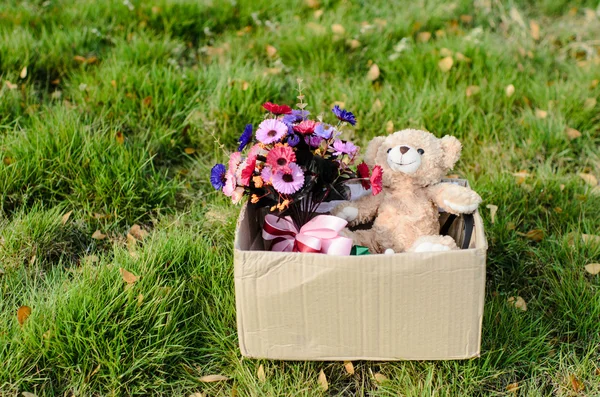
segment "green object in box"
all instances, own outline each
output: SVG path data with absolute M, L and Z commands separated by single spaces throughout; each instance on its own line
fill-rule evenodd
M 370 253 L 367 247 L 362 246 L 358 245 L 354 245 L 351 250 L 350 255 L 369 255 Z

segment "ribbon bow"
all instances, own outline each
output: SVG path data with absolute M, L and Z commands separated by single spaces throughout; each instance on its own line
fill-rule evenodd
M 334 255 L 349 255 L 353 244 L 351 239 L 339 235 L 339 232 L 346 226 L 347 222 L 343 219 L 334 216 L 324 215 L 318 215 L 304 225 L 298 230 L 289 216 L 280 218 L 275 215 L 268 214 L 265 218 L 262 235 L 265 240 L 272 240 L 271 250 L 281 252 L 294 252 L 315 253 L 319 252 Z

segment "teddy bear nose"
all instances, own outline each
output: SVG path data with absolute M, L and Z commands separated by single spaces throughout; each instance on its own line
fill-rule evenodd
M 404 154 L 410 150 L 410 148 L 406 146 L 400 146 L 399 149 L 402 155 L 403 154 Z

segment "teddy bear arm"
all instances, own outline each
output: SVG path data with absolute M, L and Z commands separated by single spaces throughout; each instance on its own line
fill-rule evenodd
M 332 212 L 333 215 L 342 217 L 348 221 L 350 226 L 352 226 L 367 223 L 373 220 L 376 216 L 380 204 L 383 198 L 383 193 L 375 196 L 370 195 L 368 196 L 364 196 L 357 200 L 352 202 L 348 202 L 341 204 L 335 208 Z
M 440 183 L 430 187 L 428 193 L 433 202 L 439 207 L 450 213 L 455 214 L 472 213 L 477 209 L 482 200 L 478 194 L 469 188 L 449 183 Z

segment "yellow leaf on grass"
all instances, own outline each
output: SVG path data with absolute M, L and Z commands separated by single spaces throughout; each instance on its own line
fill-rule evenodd
M 418 33 L 417 37 L 417 41 L 420 42 L 425 43 L 429 41 L 431 37 L 431 33 L 426 31 Z
M 257 378 L 260 380 L 258 381 L 264 382 L 266 381 L 266 377 L 264 369 L 264 366 L 261 364 L 258 369 L 257 372 Z
M 6 79 L 5 84 L 9 90 L 14 90 L 19 87 L 17 86 L 19 85 L 15 84 L 11 83 L 11 82 L 7 80 Z
M 493 224 L 495 223 L 495 218 L 498 208 L 498 206 L 491 204 L 486 205 L 486 206 L 490 211 L 490 216 L 492 225 Z
M 19 324 L 23 326 L 24 323 L 28 318 L 31 314 L 32 310 L 29 306 L 21 306 L 17 311 L 17 319 Z
M 583 106 L 584 110 L 591 110 L 596 106 L 597 102 L 596 98 L 588 98 L 584 101 L 584 105 Z
M 511 174 L 516 177 L 516 180 L 517 184 L 521 184 L 525 181 L 527 177 L 531 176 L 528 172 L 524 171 L 521 171 Z
M 189 147 L 188 147 L 184 149 L 184 152 L 189 155 L 190 155 L 196 152 L 195 148 Z
M 505 92 L 507 97 L 511 97 L 514 93 L 515 92 L 515 88 L 513 84 L 510 84 L 505 88 Z
M 507 384 L 506 391 L 515 393 L 519 388 L 519 386 L 518 382 L 515 382 L 508 385 Z
M 21 393 L 21 396 L 24 397 L 37 397 L 37 395 L 33 393 L 24 391 L 24 392 Z
M 143 240 L 148 234 L 148 232 L 142 229 L 138 224 L 134 224 L 131 228 L 129 232 L 134 237 L 138 240 Z
M 249 83 L 247 81 L 243 81 L 241 82 L 242 90 L 244 91 L 248 90 L 249 86 Z
M 380 70 L 377 64 L 373 63 L 375 64 L 372 64 L 367 74 L 367 79 L 370 81 L 374 81 L 378 79 L 380 75 Z
M 378 384 L 381 384 L 387 381 L 388 379 L 386 376 L 380 373 L 376 373 L 372 376 L 374 376 L 375 380 Z
M 188 396 L 190 397 L 206 397 L 206 394 L 201 392 L 195 392 L 197 393 L 193 393 Z
M 137 276 L 127 270 L 123 268 L 119 268 L 119 271 L 122 277 L 123 281 L 127 283 L 128 284 L 132 284 L 136 283 L 139 279 L 139 276 Z
M 276 53 L 277 53 L 277 49 L 273 46 L 271 45 L 267 45 L 266 48 L 266 52 L 268 57 L 272 58 L 275 57 Z
M 510 304 L 514 306 L 514 307 L 523 311 L 527 311 L 527 304 L 523 298 L 519 296 L 515 296 L 517 297 L 509 297 L 507 301 Z
M 347 373 L 351 375 L 353 375 L 355 372 L 353 364 L 351 361 L 345 361 L 344 363 L 344 367 Z
M 571 140 L 579 138 L 582 135 L 581 132 L 573 128 L 567 127 L 565 131 L 566 134 L 569 139 Z
M 324 13 L 324 11 L 323 9 L 319 9 L 314 11 L 313 15 L 315 19 L 319 19 Z
M 547 111 L 535 108 L 535 116 L 540 119 L 544 119 L 546 118 L 548 114 Z
M 479 93 L 480 91 L 480 87 L 476 85 L 471 85 L 466 88 L 466 96 L 469 97 L 470 97 Z
M 578 379 L 575 375 L 570 375 L 569 378 L 570 382 L 574 392 L 578 393 L 584 390 L 585 388 L 584 384 L 580 381 Z
M 379 98 L 377 98 L 374 102 L 372 106 L 372 111 L 377 112 L 381 111 L 383 107 L 383 105 Z
M 21 79 L 25 79 L 26 78 L 28 73 L 27 68 L 27 66 L 24 66 L 19 75 Z
M 230 379 L 226 376 L 222 375 L 205 375 L 207 376 L 203 376 L 198 379 L 202 382 L 210 383 L 213 382 L 226 381 Z
M 122 132 L 121 131 L 117 131 L 115 137 L 117 143 L 121 145 L 124 144 L 124 136 Z
M 579 177 L 585 181 L 588 185 L 593 186 L 597 186 L 598 184 L 598 180 L 595 176 L 595 175 L 588 173 L 578 173 Z
M 320 6 L 320 2 L 317 0 L 305 0 L 305 4 L 310 8 L 318 8 Z
M 440 51 L 440 55 L 444 57 L 452 56 L 453 54 L 453 52 L 447 48 L 441 48 Z
M 360 47 L 361 45 L 360 41 L 356 40 L 357 39 L 347 40 L 347 44 L 351 49 L 355 49 Z
M 525 237 L 533 241 L 538 242 L 543 240 L 544 236 L 544 231 L 540 229 L 535 229 L 528 231 L 525 235 Z
M 439 61 L 438 63 L 438 67 L 444 72 L 448 72 L 452 67 L 454 62 L 452 57 L 451 56 L 447 56 Z
M 530 26 L 530 32 L 533 39 L 537 41 L 540 39 L 540 27 L 538 23 L 536 21 L 532 20 L 531 20 L 529 24 Z
M 150 106 L 152 103 L 152 96 L 147 96 L 142 100 L 142 104 L 145 106 Z
M 473 20 L 473 16 L 465 14 L 460 16 L 460 19 L 463 23 L 468 24 L 472 22 Z
M 69 219 L 73 211 L 69 211 L 61 217 L 61 222 L 64 226 L 66 223 Z
M 327 378 L 323 370 L 321 370 L 318 376 L 318 383 L 321 388 L 323 391 L 327 391 L 329 387 L 328 383 Z
M 590 274 L 595 275 L 599 273 L 600 273 L 600 263 L 590 263 L 585 266 L 585 270 Z
M 107 236 L 100 231 L 101 230 L 96 230 L 92 235 L 91 237 L 94 239 L 98 240 L 102 240 L 106 238 Z
M 88 59 L 84 57 L 79 55 L 77 55 L 73 57 L 74 60 L 80 63 L 85 63 L 87 60 Z
M 345 28 L 340 24 L 332 24 L 331 27 L 332 32 L 335 34 L 340 35 L 344 35 L 345 33 Z
M 394 123 L 392 121 L 388 121 L 386 124 L 386 131 L 387 133 L 391 133 L 394 132 Z

